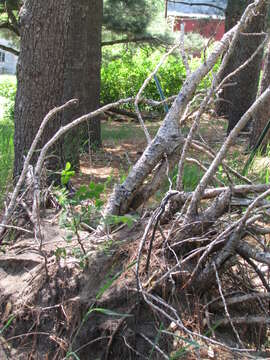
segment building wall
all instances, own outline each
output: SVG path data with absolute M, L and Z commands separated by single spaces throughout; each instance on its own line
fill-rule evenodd
M 16 72 L 17 60 L 17 56 L 14 55 L 8 52 L 4 51 L 0 49 L 0 73 L 3 74 L 15 74 Z M 4 39 L 0 39 L 0 44 L 7 46 L 8 46 L 8 42 Z M 2 56 L 2 55 L 4 52 L 4 60 Z
M 192 32 L 198 33 L 207 38 L 213 37 L 216 41 L 220 40 L 224 34 L 225 30 L 225 22 L 224 20 L 216 19 L 202 19 L 182 18 L 175 18 L 174 25 L 174 31 L 180 31 L 181 25 L 183 22 L 185 25 L 185 33 Z

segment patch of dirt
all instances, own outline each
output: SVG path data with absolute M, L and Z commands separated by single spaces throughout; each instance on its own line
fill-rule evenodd
M 144 150 L 147 144 L 144 136 L 140 129 L 139 125 L 132 124 L 131 132 L 126 134 L 126 137 L 117 137 L 117 132 L 115 138 L 104 139 L 102 148 L 92 152 L 82 154 L 80 161 L 80 170 L 72 180 L 72 183 L 77 187 L 83 184 L 89 183 L 91 181 L 98 183 L 108 182 L 108 179 L 115 179 L 111 182 L 121 179 L 136 162 L 139 158 Z M 121 129 L 131 125 L 127 124 L 124 125 L 114 121 L 109 124 L 112 129 L 119 129 L 118 131 L 121 136 Z

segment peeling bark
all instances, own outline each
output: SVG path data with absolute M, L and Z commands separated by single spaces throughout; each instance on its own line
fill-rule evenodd
M 187 78 L 181 90 L 173 104 L 169 112 L 166 116 L 156 136 L 148 146 L 141 157 L 132 169 L 123 184 L 117 186 L 108 202 L 107 206 L 105 210 L 105 215 L 118 215 L 126 213 L 135 196 L 143 183 L 154 168 L 166 153 L 169 158 L 178 148 L 183 146 L 184 140 L 179 124 L 179 120 L 182 116 L 198 85 L 203 78 L 212 68 L 220 56 L 227 48 L 233 35 L 237 28 L 235 28 L 223 36 L 222 41 L 218 44 L 205 62 L 194 72 Z

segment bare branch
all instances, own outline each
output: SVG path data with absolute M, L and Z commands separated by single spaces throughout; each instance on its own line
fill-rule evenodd
M 213 8 L 223 11 L 221 12 L 225 12 L 226 9 L 223 8 L 216 5 L 212 3 L 206 3 L 208 2 L 203 3 L 199 2 L 198 3 L 194 2 L 183 1 L 175 0 L 167 0 L 168 2 L 180 4 L 191 6 L 204 6 Z
M 230 146 L 232 145 L 239 133 L 244 127 L 258 108 L 262 107 L 267 102 L 270 97 L 270 90 L 268 87 L 264 92 L 252 105 L 242 117 L 234 128 L 229 135 L 222 146 L 216 157 L 203 177 L 197 187 L 193 194 L 193 196 L 188 210 L 187 215 L 190 219 L 196 212 L 198 203 L 201 198 L 206 187 L 209 181 L 215 173 L 218 167 L 222 161 L 225 157 Z
M 152 36 L 145 36 L 143 37 L 127 38 L 119 39 L 108 41 L 103 41 L 101 44 L 101 46 L 110 46 L 118 44 L 137 43 L 141 42 L 142 43 L 165 43 L 162 40 Z
M 45 127 L 49 120 L 57 113 L 70 106 L 72 106 L 78 103 L 77 100 L 70 100 L 65 104 L 57 108 L 55 108 L 48 113 L 44 119 L 32 144 L 25 159 L 22 171 L 18 181 L 12 194 L 10 202 L 7 208 L 6 208 L 2 223 L 0 226 L 0 239 L 2 238 L 5 228 L 5 226 L 8 222 L 13 212 L 16 205 L 16 200 L 25 180 L 26 175 L 28 170 L 31 159 L 36 148 L 38 142 L 43 133 Z
M 0 49 L 1 49 L 8 52 L 13 54 L 14 55 L 19 56 L 19 53 L 21 53 L 17 50 L 11 47 L 0 44 Z

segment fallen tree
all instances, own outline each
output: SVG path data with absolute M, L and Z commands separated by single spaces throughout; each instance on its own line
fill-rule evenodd
M 86 358 L 92 351 L 94 358 L 115 359 L 128 358 L 130 352 L 137 358 L 150 358 L 154 352 L 156 359 L 173 358 L 189 344 L 193 354 L 205 349 L 206 344 L 250 357 L 250 352 L 264 343 L 270 321 L 268 311 L 270 288 L 266 270 L 270 263 L 270 254 L 265 237 L 268 233 L 270 184 L 256 184 L 228 165 L 226 159 L 240 132 L 255 113 L 269 102 L 270 88 L 265 90 L 242 117 L 216 153 L 204 143 L 194 139 L 204 113 L 211 105 L 216 94 L 230 78 L 220 81 L 220 76 L 228 58 L 250 18 L 259 12 L 265 1 L 257 0 L 248 6 L 239 23 L 225 35 L 210 54 L 194 72 L 186 71 L 189 75 L 157 133 L 152 140 L 143 119 L 139 106 L 142 101 L 158 106 L 162 103 L 143 99 L 143 90 L 175 47 L 165 56 L 145 81 L 135 99 L 123 99 L 81 117 L 61 128 L 41 150 L 34 169 L 28 165 L 45 127 L 57 112 L 78 103 L 73 100 L 51 111 L 44 119 L 24 163 L 23 170 L 7 206 L 0 227 L 0 239 L 5 242 L 11 228 L 21 228 L 14 222 L 18 209 L 25 211 L 31 224 L 30 228 L 20 230 L 33 233 L 39 255 L 34 260 L 22 259 L 31 270 L 35 268 L 39 275 L 35 281 L 34 294 L 44 290 L 47 298 L 35 300 L 35 295 L 27 297 L 23 306 L 11 291 L 6 290 L 2 299 L 4 315 L 6 303 L 11 300 L 14 311 L 21 318 L 30 315 L 24 304 L 32 303 L 42 309 L 51 322 L 45 326 L 36 315 L 37 332 L 33 335 L 31 331 L 28 336 L 42 336 L 42 332 L 46 334 L 51 353 L 57 351 L 54 358 Z M 144 130 L 148 145 L 122 184 L 116 186 L 104 210 L 101 226 L 90 236 L 83 237 L 76 232 L 77 241 L 81 247 L 86 261 L 84 271 L 72 270 L 70 275 L 75 279 L 71 291 L 49 299 L 48 294 L 52 279 L 57 283 L 57 277 L 67 280 L 63 273 L 68 270 L 68 265 L 63 266 L 61 275 L 57 274 L 59 263 L 46 247 L 46 236 L 48 229 L 41 214 L 42 205 L 44 162 L 49 150 L 60 137 L 75 126 L 117 106 L 129 102 L 134 102 L 137 116 Z M 137 209 L 150 198 L 163 184 L 165 178 L 169 181 L 169 189 L 156 209 L 136 222 L 130 230 L 124 226 L 112 235 L 113 228 L 107 226 L 106 218 L 119 217 Z M 186 117 L 200 81 L 211 71 L 213 80 L 198 108 L 187 136 L 182 135 L 181 125 Z M 196 163 L 205 173 L 193 192 L 186 192 L 183 188 L 183 169 L 186 162 Z M 208 161 L 208 165 L 188 156 L 191 148 L 204 154 Z M 10 331 L 9 339 L 1 341 L 15 347 L 18 334 L 15 328 Z M 53 332 L 53 320 L 58 315 L 64 324 L 68 324 L 65 330 L 61 327 Z M 217 178 L 216 173 L 221 165 L 228 183 L 221 187 L 223 179 Z M 176 185 L 170 179 L 170 170 L 177 165 L 178 171 Z M 218 73 L 212 70 L 218 59 L 223 56 Z M 3 262 L 15 261 L 14 253 L 9 257 L 1 258 Z M 255 54 L 236 71 L 242 71 L 246 65 L 254 59 Z M 41 344 L 36 342 L 36 351 L 45 354 Z M 244 332 L 239 325 L 249 325 L 249 331 Z M 109 238 L 111 246 L 100 250 L 100 245 L 105 246 Z M 220 329 L 230 334 L 227 342 Z M 20 289 L 20 300 L 25 295 L 25 289 Z M 152 328 L 146 332 L 146 318 Z M 101 316 L 105 314 L 109 319 L 107 324 Z M 87 313 L 78 319 L 78 313 Z M 86 321 L 91 313 L 91 322 Z M 56 313 L 62 307 L 62 313 Z M 53 309 L 53 315 L 47 312 Z

